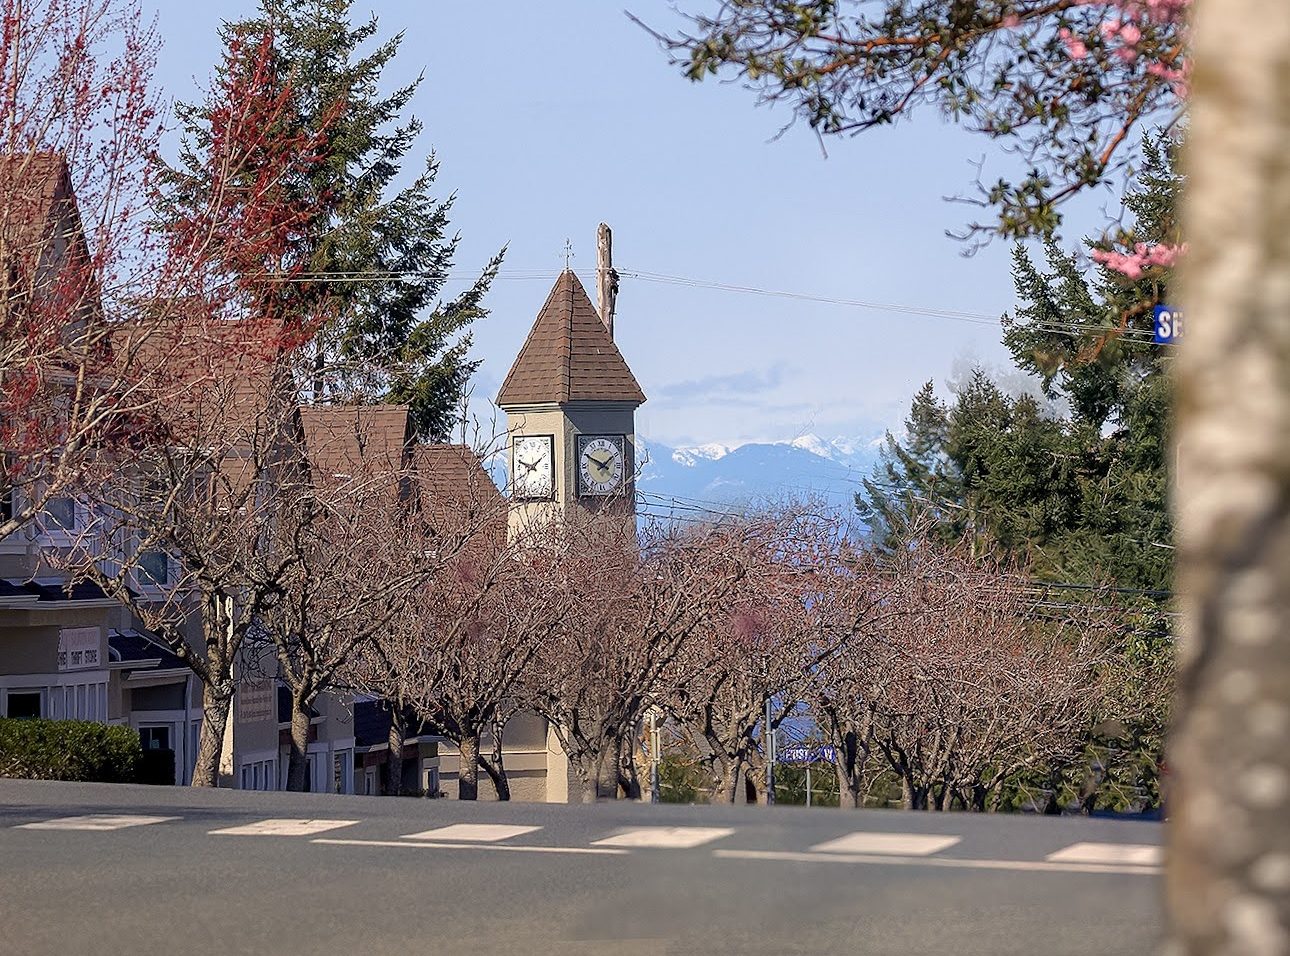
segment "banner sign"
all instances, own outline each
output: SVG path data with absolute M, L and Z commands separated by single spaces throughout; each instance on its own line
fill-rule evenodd
M 62 671 L 101 667 L 101 635 L 99 627 L 60 628 L 57 658 L 58 671 Z

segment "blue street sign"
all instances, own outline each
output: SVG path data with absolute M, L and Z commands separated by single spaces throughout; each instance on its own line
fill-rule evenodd
M 1183 316 L 1182 311 L 1167 305 L 1157 305 L 1154 309 L 1154 342 L 1158 344 L 1173 344 L 1181 335 L 1181 329 Z
M 809 747 L 800 746 L 785 748 L 779 751 L 777 757 L 777 762 L 786 763 L 792 763 L 835 762 L 835 748 L 831 746 L 825 746 Z

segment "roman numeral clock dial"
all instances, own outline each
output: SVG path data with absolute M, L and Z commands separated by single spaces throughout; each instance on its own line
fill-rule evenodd
M 516 498 L 528 500 L 548 500 L 554 495 L 553 466 L 553 435 L 537 436 L 518 436 L 514 439 L 512 479 L 513 494 Z
M 625 438 L 621 436 L 578 436 L 579 452 L 578 459 L 579 491 L 584 496 L 609 496 L 620 492 L 624 486 L 626 466 L 625 457 Z

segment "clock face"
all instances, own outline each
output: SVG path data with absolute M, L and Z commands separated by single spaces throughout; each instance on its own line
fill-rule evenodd
M 585 496 L 607 496 L 618 492 L 623 488 L 625 473 L 625 439 L 621 436 L 579 436 L 579 456 L 578 460 L 580 493 Z
M 518 436 L 514 439 L 513 452 L 512 486 L 514 496 L 523 499 L 549 499 L 554 495 L 553 436 Z

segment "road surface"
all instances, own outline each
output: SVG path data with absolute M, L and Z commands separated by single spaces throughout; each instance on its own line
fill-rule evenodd
M 1132 956 L 1151 953 L 1161 935 L 1160 825 L 1150 822 L 798 808 L 652 806 L 617 802 L 584 807 L 0 781 L 0 952 L 35 956 L 219 954 L 435 954 L 439 953 L 786 956 L 790 954 Z

